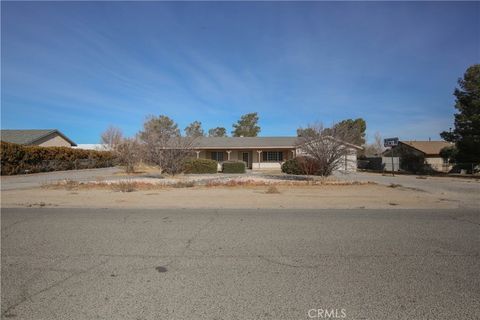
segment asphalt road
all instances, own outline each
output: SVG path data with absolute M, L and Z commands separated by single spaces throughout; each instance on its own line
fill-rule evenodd
M 1 230 L 2 318 L 9 319 L 308 319 L 325 319 L 326 313 L 345 319 L 478 319 L 480 315 L 480 211 L 388 210 L 155 210 L 114 210 L 29 208 L 25 209 L 2 209 Z

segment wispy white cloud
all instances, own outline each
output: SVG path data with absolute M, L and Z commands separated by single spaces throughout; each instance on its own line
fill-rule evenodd
M 206 126 L 223 125 L 227 127 L 244 112 L 259 111 L 265 134 L 286 130 L 294 134 L 295 127 L 319 120 L 328 123 L 352 117 L 365 117 L 368 121 L 369 132 L 383 131 L 387 133 L 431 135 L 447 124 L 453 113 L 451 92 L 457 78 L 475 55 L 474 46 L 480 47 L 478 41 L 468 44 L 460 38 L 479 39 L 479 31 L 462 24 L 470 17 L 478 17 L 464 4 L 457 6 L 429 4 L 394 4 L 395 10 L 381 3 L 283 3 L 220 4 L 210 3 L 95 3 L 58 5 L 46 3 L 35 4 L 9 4 L 2 14 L 2 126 L 23 122 L 27 125 L 40 124 L 47 117 L 54 118 L 53 114 L 69 113 L 63 120 L 73 126 L 81 119 L 93 127 L 97 135 L 102 128 L 112 122 L 125 127 L 139 126 L 146 114 L 168 114 L 177 120 L 182 127 L 192 120 L 202 120 Z M 40 112 L 34 116 L 27 111 L 21 121 L 14 115 L 35 108 Z M 459 53 L 449 44 L 461 42 Z

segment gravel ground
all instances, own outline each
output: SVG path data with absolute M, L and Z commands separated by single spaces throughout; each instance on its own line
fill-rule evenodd
M 442 196 L 455 198 L 461 201 L 474 200 L 480 209 L 480 179 L 469 178 L 443 177 L 422 176 L 410 175 L 398 175 L 392 176 L 389 174 L 382 175 L 382 174 L 362 172 L 358 172 L 356 173 L 344 174 L 338 173 L 334 175 L 336 179 L 350 181 L 369 181 L 377 183 L 381 185 L 398 185 L 402 187 L 407 188 L 421 192 L 425 192 Z
M 114 167 L 112 168 L 104 168 L 94 169 L 76 170 L 60 171 L 40 173 L 9 176 L 1 176 L 1 190 L 28 189 L 38 187 L 61 180 L 86 181 L 94 181 L 98 179 L 122 179 L 122 170 Z

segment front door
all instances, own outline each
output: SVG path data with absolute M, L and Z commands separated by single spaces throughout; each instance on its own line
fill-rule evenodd
M 246 163 L 246 167 L 249 168 L 250 168 L 249 156 L 249 152 L 243 152 L 242 155 L 242 160 Z

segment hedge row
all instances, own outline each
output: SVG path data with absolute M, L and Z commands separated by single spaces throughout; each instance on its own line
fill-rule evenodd
M 245 162 L 241 161 L 227 161 L 222 163 L 222 172 L 225 173 L 245 173 L 246 171 L 246 167 Z
M 217 162 L 213 160 L 207 159 L 188 159 L 185 163 L 185 173 L 196 174 L 200 174 L 217 173 Z
M 1 150 L 1 175 L 13 175 L 17 174 L 41 172 L 78 169 L 97 168 L 113 166 L 115 163 L 114 155 L 110 152 L 106 151 L 84 150 L 65 147 L 52 147 L 24 146 L 16 144 L 1 142 L 0 148 Z
M 208 174 L 217 173 L 217 169 L 218 165 L 216 161 L 208 159 L 189 159 L 185 161 L 185 165 L 184 172 L 188 174 Z M 242 161 L 227 161 L 222 163 L 222 173 L 246 173 L 246 164 Z

